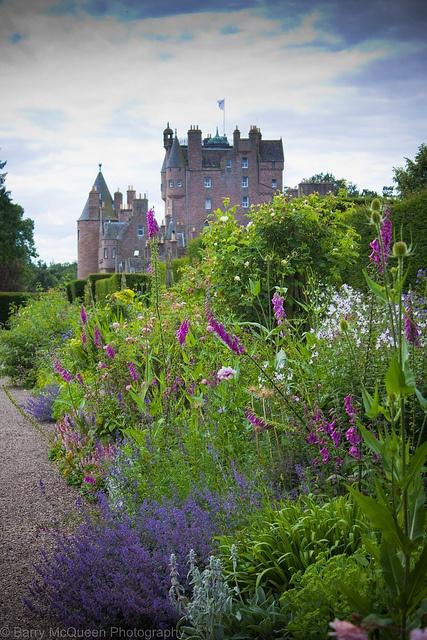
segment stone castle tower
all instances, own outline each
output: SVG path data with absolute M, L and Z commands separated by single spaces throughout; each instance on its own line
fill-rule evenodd
M 85 278 L 92 273 L 113 273 L 119 271 L 145 271 L 147 258 L 146 227 L 146 215 L 148 208 L 148 201 L 146 196 L 137 198 L 135 190 L 129 186 L 127 193 L 127 203 L 123 204 L 123 195 L 118 189 L 114 194 L 114 199 L 111 195 L 99 164 L 99 171 L 77 224 L 78 244 L 78 278 Z
M 233 145 L 229 143 L 227 137 L 218 134 L 202 139 L 202 133 L 198 126 L 191 126 L 188 132 L 188 140 L 186 144 L 181 143 L 168 124 L 163 133 L 165 155 L 161 173 L 161 194 L 165 204 L 166 227 L 172 226 L 184 244 L 201 232 L 209 214 L 217 208 L 223 206 L 223 198 L 230 198 L 230 205 L 238 205 L 237 214 L 239 220 L 244 224 L 247 220 L 246 214 L 250 205 L 270 201 L 276 191 L 282 191 L 284 158 L 282 140 L 262 140 L 261 131 L 255 126 L 250 127 L 248 138 L 241 138 L 237 125 L 233 135 Z

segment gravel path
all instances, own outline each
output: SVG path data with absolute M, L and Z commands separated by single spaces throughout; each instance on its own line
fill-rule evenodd
M 33 573 L 32 565 L 42 547 L 49 546 L 49 531 L 67 523 L 71 517 L 78 493 L 68 486 L 48 458 L 49 439 L 52 434 L 52 426 L 47 424 L 35 424 L 25 417 L 13 403 L 8 394 L 19 405 L 29 397 L 29 392 L 8 387 L 5 380 L 0 380 L 0 638 L 32 638 L 36 640 L 49 637 L 49 630 L 58 626 L 53 621 L 36 619 L 26 608 L 20 599 L 25 595 Z

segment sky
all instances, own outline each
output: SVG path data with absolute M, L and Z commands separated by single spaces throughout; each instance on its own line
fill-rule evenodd
M 40 258 L 47 262 L 75 261 L 77 253 L 76 224 L 101 164 L 110 192 L 133 185 L 138 194 L 146 192 L 160 222 L 165 209 L 160 194 L 160 171 L 164 155 L 163 130 L 168 122 L 182 139 L 191 125 L 198 125 L 205 135 L 223 127 L 223 115 L 216 102 L 225 98 L 225 130 L 230 139 L 236 124 L 245 138 L 251 125 L 258 125 L 264 139 L 283 139 L 285 156 L 284 185 L 291 186 L 316 173 L 328 171 L 359 186 L 380 191 L 384 185 L 392 185 L 393 167 L 404 165 L 406 157 L 413 158 L 420 144 L 427 141 L 427 1 L 419 0 L 133 0 L 0 0 L 0 160 L 7 160 L 7 189 L 35 224 L 35 242 Z

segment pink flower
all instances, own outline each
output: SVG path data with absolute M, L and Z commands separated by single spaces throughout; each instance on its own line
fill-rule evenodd
M 337 638 L 339 640 L 368 640 L 367 632 L 360 627 L 353 624 L 347 621 L 335 619 L 330 625 L 334 631 L 333 632 L 329 632 L 329 636 Z
M 181 324 L 176 333 L 176 337 L 180 345 L 183 346 L 186 340 L 190 325 L 190 321 L 186 318 Z
M 83 325 L 85 325 L 87 322 L 87 313 L 85 308 L 83 304 L 80 310 L 80 316 L 82 324 Z
M 70 383 L 73 379 L 73 375 L 67 370 L 63 367 L 59 361 L 54 362 L 54 371 L 66 382 Z
M 152 208 L 147 212 L 146 217 L 147 227 L 148 233 L 148 237 L 149 239 L 153 239 L 159 232 L 159 227 L 154 214 L 154 209 Z
M 410 636 L 409 640 L 427 640 L 427 627 L 423 629 L 417 628 L 419 629 L 414 629 L 410 632 Z
M 283 320 L 286 316 L 285 311 L 283 306 L 284 302 L 284 298 L 276 291 L 272 298 L 272 302 L 274 314 L 277 324 L 280 325 L 282 324 Z
M 222 381 L 223 380 L 229 380 L 234 378 L 237 372 L 233 368 L 229 367 L 221 367 L 221 369 L 217 372 L 217 376 L 218 380 Z

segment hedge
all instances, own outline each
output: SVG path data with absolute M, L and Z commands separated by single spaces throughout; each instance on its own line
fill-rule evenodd
M 5 325 L 7 322 L 11 312 L 12 312 L 12 305 L 18 307 L 27 302 L 29 298 L 34 297 L 36 294 L 28 292 L 0 292 L 0 325 Z
M 187 257 L 176 258 L 176 259 L 172 260 L 171 264 L 172 276 L 172 284 L 176 284 L 180 281 L 182 276 L 181 274 L 181 270 L 190 263 L 189 258 Z
M 126 287 L 142 293 L 148 293 L 150 288 L 151 276 L 146 273 L 116 273 L 105 279 L 98 280 L 96 283 L 96 301 L 102 303 L 108 295 L 121 290 L 123 275 L 126 282 Z
M 83 300 L 84 296 L 85 286 L 88 280 L 84 279 L 76 279 L 67 283 L 66 287 L 67 297 L 70 303 L 71 303 L 78 298 Z

